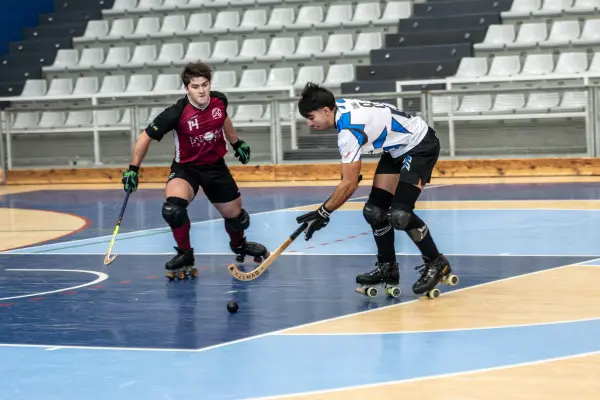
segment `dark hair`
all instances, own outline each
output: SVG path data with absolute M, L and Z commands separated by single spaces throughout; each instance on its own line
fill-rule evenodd
M 308 113 L 319 110 L 326 107 L 333 111 L 336 106 L 335 98 L 332 92 L 318 85 L 311 82 L 308 82 L 305 86 L 301 94 L 301 98 L 298 102 L 299 113 L 305 118 L 308 118 Z
M 191 62 L 186 65 L 181 74 L 182 83 L 187 87 L 190 82 L 193 78 L 204 77 L 210 82 L 212 77 L 212 69 L 206 64 L 198 61 L 196 62 Z

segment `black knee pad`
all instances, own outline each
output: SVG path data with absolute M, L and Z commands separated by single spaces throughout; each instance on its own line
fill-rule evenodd
M 409 226 L 409 223 L 413 214 L 410 211 L 392 206 L 388 213 L 388 217 L 390 225 L 396 230 L 406 231 Z
M 393 195 L 385 190 L 375 187 L 373 187 L 368 200 L 363 208 L 363 216 L 369 225 L 376 227 L 380 227 L 388 224 L 387 212 L 391 205 L 393 199 Z
M 163 205 L 162 210 L 162 215 L 164 219 L 169 225 L 170 227 L 175 229 L 180 227 L 189 221 L 189 218 L 187 212 L 188 201 L 184 199 L 176 197 L 169 197 Z
M 250 216 L 245 209 L 242 209 L 240 214 L 236 217 L 232 218 L 225 218 L 225 223 L 226 227 L 233 231 L 241 231 L 245 230 L 249 227 L 250 223 Z

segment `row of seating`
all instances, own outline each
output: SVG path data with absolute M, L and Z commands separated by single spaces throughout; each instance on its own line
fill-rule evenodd
M 521 50 L 544 49 L 550 51 L 560 47 L 579 46 L 600 46 L 600 18 L 591 18 L 581 23 L 577 20 L 560 20 L 555 22 L 550 26 L 544 22 L 523 23 L 519 28 L 512 24 L 496 25 L 490 25 L 483 42 L 474 44 L 475 51 Z
M 600 52 L 594 53 L 590 63 L 587 52 L 563 52 L 558 55 L 556 63 L 552 54 L 530 54 L 526 55 L 522 63 L 520 56 L 496 56 L 490 60 L 485 57 L 466 57 L 461 60 L 459 67 L 454 77 L 457 78 L 474 79 L 484 77 L 496 77 L 500 79 L 509 77 L 528 76 L 535 77 L 545 75 L 568 75 L 575 74 L 592 73 L 600 76 Z
M 490 114 L 496 114 L 500 115 L 513 114 L 560 112 L 581 112 L 588 104 L 586 91 L 579 92 L 538 92 L 527 95 L 522 93 L 489 95 L 471 95 L 465 96 L 461 99 L 455 96 L 433 96 L 432 101 L 433 112 L 437 115 L 451 113 L 455 115 Z
M 160 74 L 154 79 L 152 74 L 135 74 L 128 78 L 123 75 L 110 75 L 102 78 L 94 76 L 71 78 L 58 78 L 52 79 L 48 82 L 43 79 L 33 79 L 27 80 L 20 96 L 25 97 L 56 96 L 67 96 L 71 95 L 84 96 L 95 94 L 131 93 L 150 92 L 158 93 L 175 91 L 184 89 L 179 74 Z M 245 88 L 249 90 L 264 87 L 282 87 L 293 86 L 297 90 L 302 88 L 309 81 L 322 84 L 329 88 L 338 88 L 342 82 L 354 80 L 354 64 L 336 64 L 331 66 L 326 70 L 321 66 L 308 66 L 300 67 L 297 71 L 290 67 L 286 67 L 266 69 L 248 69 L 244 70 L 238 80 L 238 74 L 234 71 L 221 70 L 213 72 L 212 87 L 216 90 L 225 90 L 235 88 Z
M 306 0 L 115 0 L 112 8 L 103 10 L 103 14 L 107 16 L 126 14 L 141 14 L 154 12 L 169 13 L 174 11 L 187 10 L 210 9 L 241 8 L 250 8 L 258 6 L 282 6 L 286 4 L 298 5 L 306 3 Z M 382 3 L 387 0 L 381 0 Z M 324 2 L 328 0 L 321 0 Z
M 213 46 L 207 41 L 193 42 L 186 45 L 182 43 L 166 43 L 158 47 L 154 44 L 139 45 L 132 49 L 128 46 L 111 47 L 107 52 L 102 48 L 86 48 L 80 51 L 76 49 L 60 49 L 52 65 L 43 67 L 43 72 L 84 71 L 91 69 L 108 71 L 120 68 L 156 68 L 172 66 L 184 66 L 188 61 L 202 60 L 210 64 L 225 63 L 274 62 L 282 60 L 301 61 L 313 59 L 337 59 L 347 56 L 357 57 L 369 55 L 370 51 L 381 47 L 383 40 L 382 32 L 360 33 L 355 41 L 351 34 L 331 34 L 325 42 L 322 36 L 303 36 L 297 41 L 291 37 L 276 37 L 270 40 L 259 38 L 245 39 L 241 43 L 236 40 L 219 40 Z
M 85 43 L 97 41 L 134 41 L 142 39 L 161 39 L 169 37 L 232 33 L 246 34 L 252 32 L 276 33 L 282 31 L 302 31 L 314 27 L 320 29 L 333 29 L 341 27 L 352 27 L 359 28 L 369 26 L 394 25 L 402 18 L 408 18 L 412 11 L 411 1 L 395 1 L 387 4 L 383 12 L 379 2 L 360 2 L 353 11 L 351 4 L 333 4 L 326 10 L 322 5 L 304 5 L 296 12 L 294 8 L 288 7 L 275 8 L 270 13 L 265 9 L 251 9 L 242 13 L 236 10 L 221 11 L 213 18 L 212 13 L 202 12 L 189 15 L 181 14 L 170 14 L 163 18 L 155 16 L 142 17 L 137 20 L 129 18 L 89 21 L 82 36 L 74 38 L 74 43 Z
M 598 13 L 600 9 L 600 0 L 513 0 L 510 10 L 501 13 L 502 18 L 506 20 L 515 19 L 540 18 L 554 18 L 566 15 L 582 15 Z
M 11 123 L 11 132 L 16 133 L 74 129 L 86 131 L 93 129 L 93 115 L 91 110 L 82 110 L 69 112 L 55 111 L 33 112 L 29 111 L 14 113 Z M 229 105 L 227 112 L 233 122 L 242 126 L 254 123 L 269 125 L 271 117 L 270 105 L 254 104 L 256 105 Z M 131 108 L 119 109 L 102 109 L 96 111 L 97 125 L 100 130 L 129 130 L 131 126 Z M 138 108 L 137 120 L 139 124 L 139 130 L 144 128 L 166 107 L 154 107 L 152 108 Z M 284 122 L 289 120 L 290 104 L 282 103 L 280 107 L 280 116 Z M 303 120 L 302 116 L 296 111 L 296 121 Z
M 474 114 L 493 114 L 504 115 L 512 113 L 521 114 L 529 113 L 562 112 L 581 112 L 587 105 L 587 92 L 549 92 L 525 94 L 468 95 L 461 98 L 454 96 L 433 96 L 432 103 L 434 115 L 440 116 L 451 113 L 456 116 Z M 92 130 L 92 112 L 87 110 L 64 112 L 53 111 L 35 112 L 21 112 L 14 114 L 14 118 L 11 124 L 11 131 L 15 133 L 47 131 L 55 129 L 67 129 Z M 269 105 L 242 105 L 228 106 L 228 114 L 235 123 L 243 125 L 255 123 L 265 125 L 270 124 L 271 113 Z M 96 112 L 98 127 L 103 130 L 129 130 L 131 126 L 131 110 L 127 108 L 123 110 L 117 109 L 103 109 Z M 146 126 L 164 107 L 138 108 L 138 120 L 140 129 Z M 280 115 L 283 120 L 289 120 L 290 104 L 280 104 Z M 295 121 L 304 121 L 296 109 Z

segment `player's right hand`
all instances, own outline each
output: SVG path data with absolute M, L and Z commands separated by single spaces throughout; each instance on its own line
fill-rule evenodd
M 308 226 L 305 232 L 305 240 L 307 241 L 311 239 L 315 231 L 317 231 L 328 225 L 330 221 L 330 216 L 331 212 L 326 209 L 323 204 L 319 209 L 299 216 L 296 219 L 299 224 L 304 223 L 308 223 Z
M 138 186 L 139 180 L 138 171 L 139 173 L 139 167 L 132 165 L 130 165 L 128 170 L 125 171 L 122 176 L 122 182 L 124 185 L 124 189 L 127 193 L 129 191 L 133 192 L 136 191 Z

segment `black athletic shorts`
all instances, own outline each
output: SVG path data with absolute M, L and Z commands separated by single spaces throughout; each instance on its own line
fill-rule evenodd
M 434 167 L 439 157 L 440 151 L 440 142 L 434 130 L 430 127 L 423 139 L 417 146 L 398 158 L 394 158 L 387 152 L 382 155 L 376 169 L 375 174 L 400 174 L 400 181 L 415 185 L 419 183 L 425 184 L 430 182 Z
M 212 165 L 202 165 L 180 164 L 174 161 L 171 166 L 171 172 L 168 178 L 167 182 L 175 178 L 181 178 L 190 184 L 196 195 L 201 187 L 211 203 L 226 203 L 234 200 L 241 196 L 239 189 L 228 168 L 224 160 L 222 159 Z

